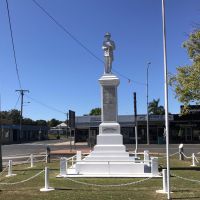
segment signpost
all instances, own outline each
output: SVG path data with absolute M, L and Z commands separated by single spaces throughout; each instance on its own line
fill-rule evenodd
M 70 130 L 70 152 L 72 149 L 72 129 L 74 132 L 74 138 L 75 136 L 75 112 L 71 110 L 69 110 L 69 116 L 68 125 L 69 123 L 68 127 Z

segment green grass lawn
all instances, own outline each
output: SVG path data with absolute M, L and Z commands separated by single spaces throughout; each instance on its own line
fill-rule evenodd
M 6 185 L 0 185 L 0 200 L 9 200 L 13 199 L 22 200 L 36 200 L 42 199 L 49 200 L 53 199 L 58 200 L 64 199 L 77 200 L 114 200 L 159 200 L 166 199 L 166 195 L 156 193 L 156 190 L 162 189 L 162 178 L 154 178 L 135 185 L 116 187 L 99 187 L 82 185 L 63 178 L 56 178 L 56 176 L 59 172 L 59 161 L 48 164 L 51 171 L 50 174 L 50 186 L 54 187 L 56 191 L 46 192 L 39 192 L 40 188 L 44 187 L 44 173 L 33 179 L 27 182 L 15 185 L 4 186 Z M 182 180 L 172 176 L 171 179 L 171 187 L 173 192 L 172 197 L 174 199 L 200 199 L 200 183 L 196 183 Z M 200 180 L 200 167 L 196 167 L 194 168 L 190 167 L 191 162 L 187 161 L 179 161 L 176 157 L 170 158 L 171 173 L 188 178 Z M 5 182 L 15 182 L 29 178 L 44 169 L 45 165 L 44 163 L 37 163 L 35 167 L 31 169 L 26 165 L 13 166 L 13 173 L 17 173 L 17 176 L 6 178 L 6 171 L 0 178 L 0 183 Z M 89 183 L 104 184 L 117 184 L 133 182 L 140 180 L 139 178 L 79 178 L 75 180 Z M 165 159 L 160 158 L 159 161 L 161 167 L 165 167 Z

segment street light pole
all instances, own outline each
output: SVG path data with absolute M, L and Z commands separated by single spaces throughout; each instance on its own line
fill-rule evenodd
M 171 199 L 170 194 L 170 171 L 169 154 L 169 124 L 168 107 L 168 78 L 167 73 L 168 75 L 167 68 L 167 59 L 166 42 L 166 33 L 165 16 L 165 0 L 162 0 L 162 18 L 163 36 L 163 47 L 164 65 L 164 77 L 165 81 L 164 85 L 165 99 L 165 121 L 166 139 L 166 152 L 167 170 L 167 198 L 170 199 Z
M 148 75 L 149 67 L 151 63 L 152 62 L 148 62 L 147 65 L 147 85 L 146 83 L 147 86 L 146 91 L 147 89 L 146 93 L 147 91 L 147 145 L 151 144 L 150 143 L 149 134 L 149 111 L 148 107 L 149 109 L 148 96 Z
M 133 93 L 134 99 L 134 111 L 135 125 L 135 157 L 137 157 L 138 145 L 138 130 L 137 115 L 137 103 L 136 96 L 136 92 Z

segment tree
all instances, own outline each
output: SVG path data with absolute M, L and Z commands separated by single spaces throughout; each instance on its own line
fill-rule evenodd
M 48 124 L 48 126 L 53 127 L 54 127 L 60 124 L 62 122 L 58 120 L 57 120 L 54 118 L 47 122 Z
M 95 108 L 91 110 L 89 114 L 90 115 L 101 115 L 101 108 Z
M 23 125 L 35 125 L 35 121 L 31 120 L 33 119 L 28 118 L 24 118 L 23 121 Z
M 41 126 L 47 126 L 47 122 L 44 120 L 37 120 L 35 121 L 36 125 Z
M 171 76 L 169 80 L 169 83 L 172 87 L 175 93 L 175 97 L 182 103 L 187 107 L 190 103 L 195 103 L 199 104 L 200 102 L 200 30 L 197 30 L 190 35 L 188 40 L 183 43 L 183 47 L 186 48 L 188 55 L 192 62 L 192 64 L 190 65 L 183 66 L 177 67 L 177 74 Z
M 149 114 L 160 115 L 164 115 L 165 114 L 165 110 L 163 106 L 159 106 L 160 99 L 155 100 L 154 98 L 152 102 L 149 102 L 148 108 L 149 112 Z
M 13 120 L 11 121 L 15 124 L 19 124 L 20 122 L 20 111 L 16 109 L 13 109 L 9 111 L 8 111 L 7 115 L 8 113 L 7 118 L 9 120 Z

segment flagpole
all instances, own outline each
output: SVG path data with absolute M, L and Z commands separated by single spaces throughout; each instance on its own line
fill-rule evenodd
M 166 152 L 167 170 L 167 199 L 171 199 L 170 194 L 170 171 L 169 154 L 169 125 L 168 108 L 168 83 L 167 60 L 166 43 L 166 33 L 165 16 L 165 0 L 162 0 L 162 18 L 163 36 L 163 46 L 164 64 L 164 77 L 165 81 L 164 85 L 165 99 L 165 121 L 166 139 Z

